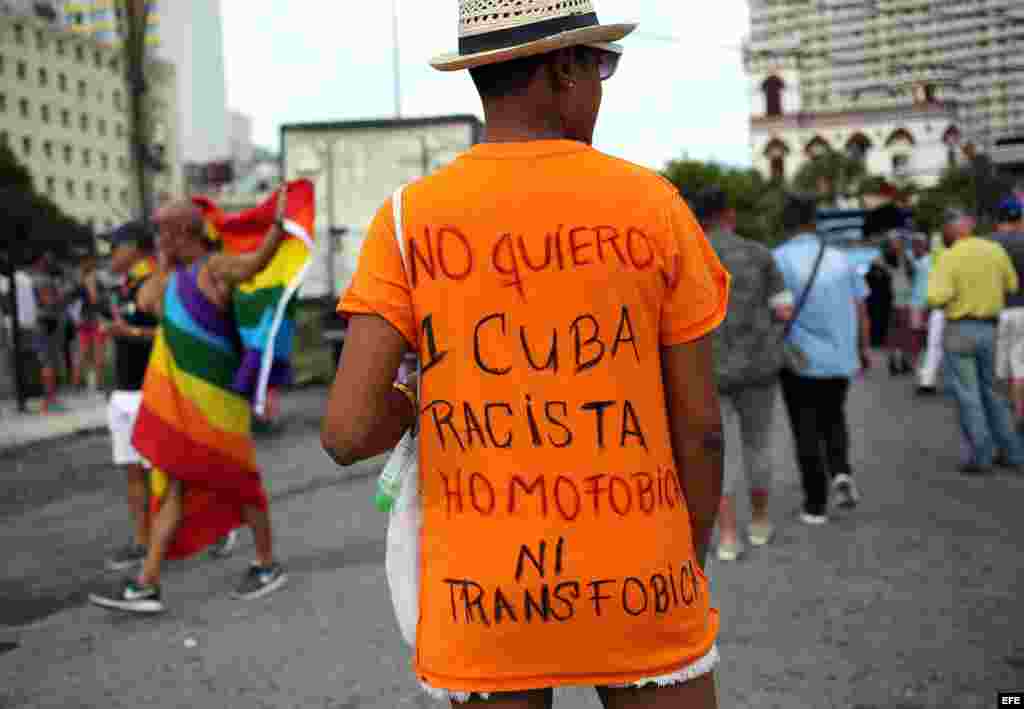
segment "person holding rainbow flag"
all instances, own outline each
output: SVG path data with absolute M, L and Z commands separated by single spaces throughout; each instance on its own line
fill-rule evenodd
M 157 269 L 138 294 L 139 307 L 161 319 L 143 386 L 142 401 L 131 444 L 153 465 L 154 514 L 149 533 L 147 554 L 139 577 L 127 579 L 110 593 L 89 595 L 90 602 L 105 608 L 145 614 L 165 611 L 160 585 L 162 561 L 192 556 L 244 524 L 253 530 L 257 557 L 233 594 L 237 599 L 255 599 L 280 588 L 287 579 L 283 566 L 275 560 L 267 496 L 256 461 L 251 429 L 252 407 L 260 411 L 271 376 L 268 365 L 290 352 L 290 345 L 278 345 L 278 335 L 290 336 L 294 328 L 285 326 L 287 306 L 307 268 L 311 245 L 312 185 L 304 181 L 284 186 L 272 199 L 234 221 L 248 226 L 244 234 L 225 234 L 203 216 L 211 214 L 210 205 L 185 202 L 166 205 L 154 217 L 159 233 Z M 269 327 L 248 327 L 238 305 L 259 292 L 266 309 L 273 313 Z M 294 193 L 304 218 L 305 225 L 284 217 L 287 202 Z M 280 282 L 283 273 L 292 274 L 292 281 L 273 298 L 266 294 L 268 284 Z M 258 332 L 269 337 L 254 351 L 252 336 Z

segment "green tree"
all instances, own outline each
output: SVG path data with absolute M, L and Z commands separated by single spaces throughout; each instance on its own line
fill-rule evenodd
M 25 263 L 41 251 L 50 251 L 59 257 L 67 257 L 76 252 L 92 250 L 92 232 L 62 212 L 51 200 L 35 191 L 30 171 L 19 162 L 11 150 L 5 146 L 0 145 L 0 201 L 4 206 L 5 224 L 0 233 L 0 247 L 15 264 Z
M 782 240 L 781 215 L 784 192 L 784 185 L 766 180 L 756 170 L 731 167 L 712 162 L 693 160 L 685 156 L 681 159 L 670 161 L 662 172 L 663 176 L 675 185 L 685 199 L 692 204 L 697 195 L 705 188 L 716 186 L 724 191 L 730 203 L 737 211 L 738 218 L 737 231 L 744 236 L 772 246 Z
M 831 206 L 836 206 L 840 197 L 860 197 L 862 193 L 862 183 L 867 182 L 866 187 L 873 186 L 863 162 L 837 151 L 827 151 L 802 164 L 793 179 L 794 186 L 800 191 L 819 194 L 824 202 Z

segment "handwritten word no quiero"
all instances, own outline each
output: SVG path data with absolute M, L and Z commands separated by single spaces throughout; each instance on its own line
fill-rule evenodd
M 515 288 L 524 296 L 523 279 L 527 274 L 581 268 L 601 264 L 643 271 L 660 266 L 657 251 L 652 241 L 645 232 L 635 227 L 621 228 L 609 225 L 568 227 L 560 225 L 541 239 L 507 233 L 500 235 L 490 248 L 489 261 L 490 270 L 502 277 L 504 286 Z M 470 238 L 458 227 L 447 225 L 438 227 L 424 226 L 422 237 L 410 238 L 411 278 L 413 288 L 417 287 L 423 277 L 461 281 L 469 277 L 480 265 L 481 259 L 474 251 L 473 244 L 480 242 Z M 673 286 L 677 278 L 666 275 L 666 282 Z

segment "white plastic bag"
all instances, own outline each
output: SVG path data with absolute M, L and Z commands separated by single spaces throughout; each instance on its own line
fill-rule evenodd
M 422 517 L 419 488 L 418 441 L 411 431 L 403 436 L 387 464 L 403 466 L 400 492 L 389 514 L 385 564 L 388 583 L 395 615 L 404 639 L 410 647 L 415 647 L 416 633 L 419 615 L 419 546 Z
M 390 509 L 386 543 L 385 566 L 389 589 L 396 618 L 405 641 L 414 649 L 419 615 L 419 546 L 422 517 L 419 489 L 419 454 L 417 436 L 418 426 L 414 423 L 413 427 L 403 435 L 380 476 L 393 476 L 401 481 L 400 493 Z M 400 187 L 393 195 L 393 211 L 396 236 L 404 268 L 406 259 L 403 234 L 402 201 L 404 187 Z M 417 389 L 421 384 L 417 376 Z

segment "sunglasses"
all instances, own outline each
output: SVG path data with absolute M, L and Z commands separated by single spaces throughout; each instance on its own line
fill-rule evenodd
M 614 76 L 618 68 L 624 48 L 620 44 L 614 43 L 591 43 L 584 46 L 596 50 L 595 54 L 598 66 L 600 81 L 606 81 Z

